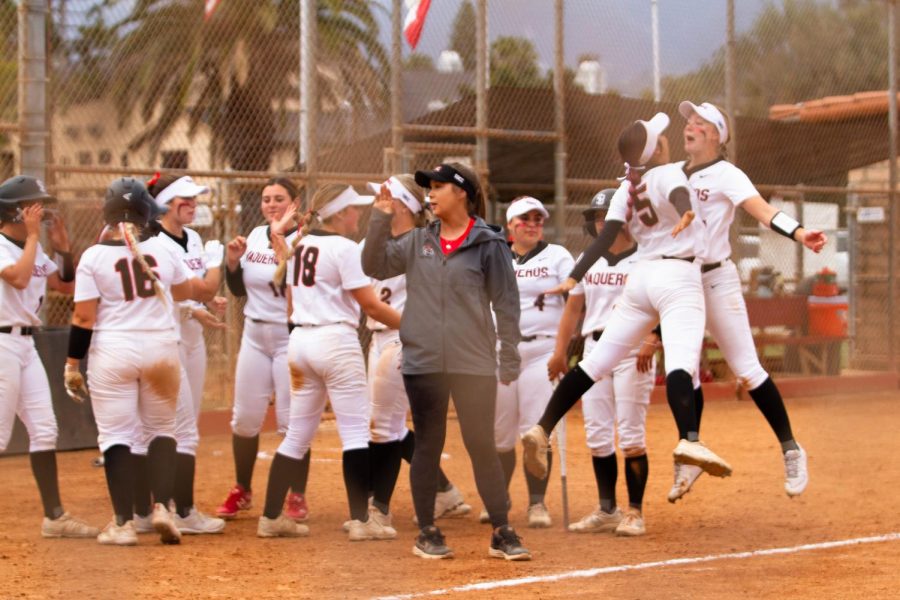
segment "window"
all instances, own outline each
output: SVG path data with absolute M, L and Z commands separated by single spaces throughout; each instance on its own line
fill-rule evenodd
M 165 151 L 161 153 L 162 163 L 161 165 L 162 169 L 187 169 L 189 165 L 188 160 L 188 152 L 185 150 L 178 150 L 176 151 Z
M 92 165 L 92 157 L 90 151 L 80 151 L 77 156 L 79 166 L 88 166 Z
M 112 160 L 112 153 L 108 150 L 102 150 L 98 152 L 98 164 L 103 165 L 107 165 L 111 164 Z

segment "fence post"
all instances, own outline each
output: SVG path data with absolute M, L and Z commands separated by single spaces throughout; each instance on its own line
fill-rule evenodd
M 565 245 L 566 241 L 566 178 L 567 155 L 566 150 L 565 109 L 564 19 L 564 0 L 555 0 L 555 30 L 556 28 L 554 79 L 555 111 L 555 128 L 557 136 L 555 151 L 555 187 L 554 210 L 556 237 L 557 244 Z
M 403 156 L 403 136 L 402 97 L 403 93 L 402 76 L 402 0 L 393 0 L 392 7 L 392 34 L 391 57 L 391 116 L 392 126 L 391 130 L 392 144 L 390 159 L 390 173 L 398 173 L 405 170 L 402 160 Z
M 895 284 L 895 244 L 897 185 L 897 131 L 898 127 L 897 84 L 896 63 L 897 59 L 896 0 L 890 0 L 888 8 L 889 58 L 888 62 L 889 92 L 889 167 L 888 226 L 889 237 L 888 266 L 888 316 L 889 342 L 888 349 L 890 370 L 895 370 L 896 366 L 895 359 L 896 338 L 895 323 L 895 304 L 894 300 Z
M 486 218 L 491 222 L 496 220 L 497 211 L 494 201 L 489 200 L 488 145 L 488 139 L 486 133 L 488 122 L 488 105 L 487 94 L 489 66 L 489 50 L 487 26 L 487 0 L 478 0 L 476 12 L 476 131 L 475 170 L 480 180 L 486 204 Z
M 48 0 L 21 0 L 18 11 L 18 61 L 19 65 L 18 106 L 20 133 L 20 172 L 46 181 L 47 145 L 49 136 L 47 130 L 47 20 L 49 12 Z

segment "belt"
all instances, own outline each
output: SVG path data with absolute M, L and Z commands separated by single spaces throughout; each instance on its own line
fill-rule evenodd
M 596 330 L 590 333 L 589 336 L 595 341 L 599 341 L 602 335 L 604 330 L 600 329 L 601 330 Z
M 0 327 L 0 333 L 12 334 L 13 333 L 18 333 L 23 336 L 28 336 L 33 335 L 35 327 L 19 327 L 7 326 L 5 327 Z
M 344 322 L 331 322 L 333 323 L 311 324 L 293 324 L 295 327 L 308 328 L 324 327 L 336 325 L 350 325 Z
M 688 257 L 666 256 L 665 255 L 660 258 L 665 259 L 670 259 L 681 260 L 687 262 L 693 263 L 696 257 L 692 256 Z
M 541 335 L 537 334 L 535 335 L 525 336 L 521 336 L 520 341 L 523 342 L 531 342 L 536 340 L 540 338 L 547 339 L 553 339 L 553 336 L 549 335 Z
M 283 323 L 279 322 L 274 322 L 248 317 L 248 318 L 251 322 L 259 324 L 263 324 L 278 325 L 283 326 Z
M 704 264 L 701 267 L 701 273 L 706 273 L 710 271 L 714 270 L 722 266 L 722 260 L 714 263 Z

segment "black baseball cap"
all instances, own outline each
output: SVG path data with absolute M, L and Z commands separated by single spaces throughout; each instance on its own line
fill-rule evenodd
M 431 170 L 420 170 L 415 172 L 415 180 L 418 185 L 426 189 L 430 187 L 430 182 L 435 181 L 454 184 L 464 190 L 470 200 L 475 200 L 477 194 L 475 184 L 467 179 L 466 177 L 449 164 L 441 164 Z
M 7 204 L 32 201 L 48 202 L 52 203 L 58 200 L 49 193 L 43 181 L 34 177 L 26 175 L 18 175 L 4 181 L 0 186 L 0 202 Z
M 600 191 L 593 197 L 589 206 L 586 210 L 582 211 L 583 216 L 588 220 L 593 220 L 595 217 L 597 212 L 607 212 L 611 205 L 611 201 L 616 191 L 616 188 L 609 188 Z

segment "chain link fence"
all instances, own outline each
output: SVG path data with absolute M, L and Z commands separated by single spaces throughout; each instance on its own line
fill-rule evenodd
M 395 171 L 411 171 L 453 159 L 471 163 L 487 182 L 490 198 L 489 220 L 502 224 L 505 207 L 517 195 L 535 195 L 552 209 L 545 235 L 577 254 L 586 244 L 580 214 L 596 191 L 614 185 L 622 171 L 614 144 L 622 126 L 661 110 L 673 117 L 669 133 L 673 160 L 684 160 L 678 101 L 711 101 L 731 112 L 734 136 L 728 152 L 768 199 L 809 226 L 824 230 L 831 240 L 823 253 L 815 256 L 762 227 L 739 210 L 731 244 L 751 311 L 778 312 L 756 331 L 768 340 L 781 334 L 787 343 L 760 344 L 766 366 L 776 373 L 838 374 L 845 369 L 893 369 L 897 310 L 892 301 L 895 213 L 890 201 L 888 79 L 891 2 L 787 0 L 754 1 L 472 0 L 432 1 L 416 49 L 399 35 L 409 2 L 397 0 L 259 0 L 254 2 L 186 0 L 0 0 L 0 169 L 9 176 L 22 166 L 23 114 L 30 102 L 21 96 L 28 44 L 20 44 L 19 28 L 28 10 L 46 10 L 46 178 L 60 199 L 77 254 L 97 239 L 103 190 L 111 179 L 125 174 L 148 178 L 157 170 L 185 172 L 212 189 L 195 225 L 204 239 L 229 239 L 263 222 L 258 208 L 261 186 L 271 174 L 286 173 L 309 191 L 330 180 L 360 185 Z M 242 321 L 240 301 L 230 302 L 227 331 L 208 334 L 210 364 L 204 404 L 227 407 Z M 65 298 L 51 297 L 45 314 L 48 325 L 66 324 L 72 307 Z M 731 377 L 714 348 L 706 352 L 708 375 L 721 379 Z M 813 285 L 822 269 L 833 271 L 837 289 Z M 820 304 L 809 296 L 838 291 Z

